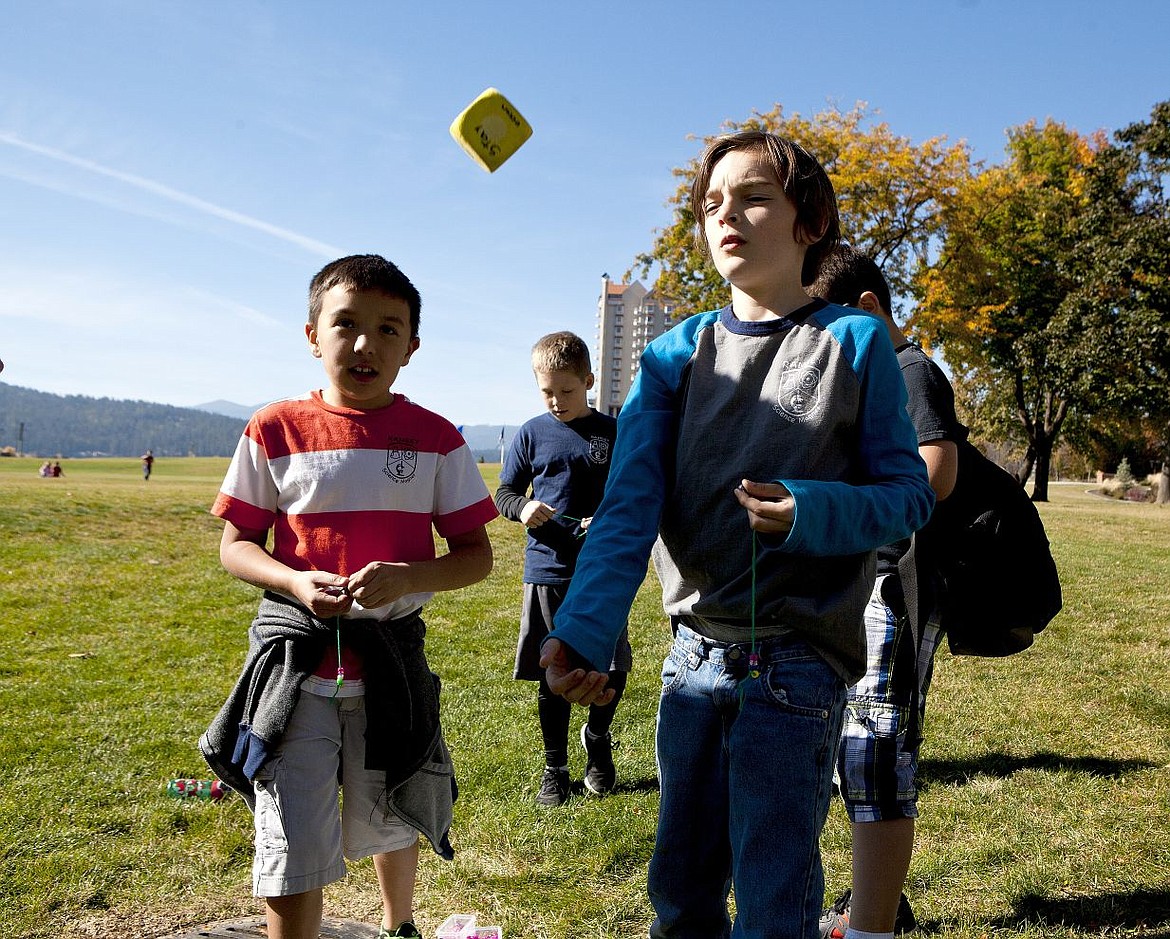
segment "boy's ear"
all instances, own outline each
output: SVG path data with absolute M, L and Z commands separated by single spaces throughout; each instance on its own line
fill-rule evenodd
M 585 389 L 589 390 L 593 388 L 595 381 L 595 376 L 591 371 L 586 378 L 585 383 Z
M 872 291 L 867 290 L 862 293 L 856 304 L 858 308 L 863 310 L 868 313 L 879 316 L 886 314 L 877 297 Z
M 315 327 L 310 323 L 305 323 L 305 333 L 311 349 L 311 353 L 314 357 L 321 358 L 321 351 L 317 339 Z
M 420 342 L 420 337 L 412 337 L 401 364 L 404 366 L 408 364 L 414 352 L 419 348 Z

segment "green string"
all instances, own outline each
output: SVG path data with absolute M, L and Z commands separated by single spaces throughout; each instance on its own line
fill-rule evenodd
M 342 665 L 341 639 L 340 636 L 340 614 L 335 619 L 336 645 L 338 666 L 337 670 L 336 687 L 331 697 L 336 698 L 344 682 L 344 669 Z
M 556 517 L 572 522 L 581 523 L 585 520 L 573 517 L 563 513 L 555 513 Z M 585 537 L 587 531 L 583 530 L 574 536 L 579 539 Z
M 749 672 L 740 681 L 738 687 L 740 705 L 742 709 L 746 691 L 746 683 L 749 679 L 758 679 L 760 674 L 756 638 L 756 607 L 757 559 L 758 533 L 752 529 L 751 585 L 750 616 L 750 631 L 751 651 L 749 657 Z

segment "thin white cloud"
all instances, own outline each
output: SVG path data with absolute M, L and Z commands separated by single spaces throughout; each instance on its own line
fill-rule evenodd
M 221 296 L 206 290 L 191 287 L 186 289 L 185 293 L 198 302 L 219 308 L 232 316 L 267 328 L 280 329 L 288 329 L 288 323 L 283 320 L 263 312 L 255 308 Z
M 297 246 L 313 254 L 330 259 L 344 255 L 345 251 L 336 247 L 207 201 L 146 178 L 117 170 L 75 155 L 28 141 L 10 133 L 0 132 L 0 143 L 64 164 L 115 180 L 143 191 L 219 219 L 260 232 Z
M 282 323 L 262 310 L 205 289 L 117 275 L 96 269 L 64 272 L 52 270 L 21 270 L 0 260 L 0 282 L 14 285 L 0 293 L 0 355 L 6 366 L 0 382 L 57 393 L 156 401 L 186 405 L 222 398 L 249 405 L 299 391 L 320 381 L 320 367 L 310 355 L 298 322 Z
M 114 343 L 147 342 L 164 332 L 170 335 L 177 328 L 188 328 L 190 323 L 202 323 L 207 328 L 238 331 L 251 324 L 267 329 L 289 329 L 289 324 L 278 317 L 205 288 L 166 281 L 150 281 L 128 274 L 123 275 L 96 268 L 57 271 L 22 268 L 0 262 L 0 282 L 10 285 L 0 294 L 0 322 L 21 336 L 68 327 L 72 336 L 89 339 L 104 336 Z M 185 352 L 168 341 L 163 347 L 168 354 L 182 356 Z

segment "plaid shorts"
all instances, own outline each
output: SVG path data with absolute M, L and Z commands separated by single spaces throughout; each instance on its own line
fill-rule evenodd
M 896 613 L 883 599 L 882 586 L 888 575 L 879 576 L 866 608 L 867 670 L 865 676 L 848 691 L 844 722 L 837 757 L 837 780 L 851 822 L 861 822 L 918 817 L 916 775 L 927 693 L 933 672 L 934 658 L 941 636 L 938 620 L 931 616 L 915 649 L 907 617 Z

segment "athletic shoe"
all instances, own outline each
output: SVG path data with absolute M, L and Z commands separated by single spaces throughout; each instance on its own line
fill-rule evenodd
M 405 937 L 405 939 L 422 939 L 421 933 L 417 929 L 413 922 L 408 921 L 399 925 L 397 929 L 393 932 L 388 931 L 385 926 L 380 926 L 378 935 L 378 939 L 400 939 L 400 937 Z
M 612 791 L 616 782 L 616 771 L 612 757 L 612 750 L 618 746 L 608 732 L 600 737 L 594 737 L 588 730 L 587 724 L 583 724 L 581 730 L 581 742 L 587 754 L 587 762 L 584 778 L 584 785 L 593 794 L 603 796 Z
M 571 789 L 571 782 L 567 769 L 557 769 L 546 766 L 542 775 L 540 789 L 535 799 L 536 804 L 547 807 L 553 807 L 561 805 L 568 799 Z
M 823 911 L 819 925 L 820 939 L 843 939 L 849 925 L 851 893 L 851 889 L 847 889 L 828 910 Z M 916 919 L 907 897 L 903 893 L 900 897 L 894 928 L 895 935 L 911 931 L 917 928 Z

